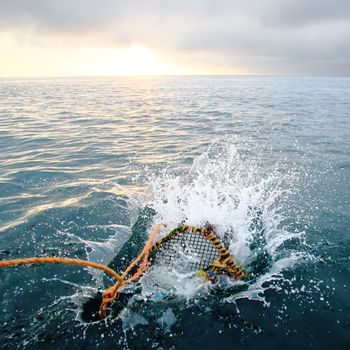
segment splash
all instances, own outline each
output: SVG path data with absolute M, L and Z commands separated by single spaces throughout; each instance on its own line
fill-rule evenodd
M 117 235 L 112 237 L 106 242 L 85 241 L 89 259 L 96 261 L 110 257 L 121 248 L 120 233 L 124 230 L 123 241 L 132 234 L 137 223 L 150 220 L 142 215 L 142 209 L 149 208 L 155 213 L 153 220 L 168 223 L 168 228 L 159 231 L 159 237 L 163 236 L 167 231 L 183 222 L 192 225 L 201 226 L 207 223 L 214 225 L 216 233 L 229 249 L 234 258 L 247 272 L 248 278 L 243 281 L 236 281 L 223 277 L 214 285 L 209 282 L 204 282 L 193 272 L 186 271 L 185 265 L 197 257 L 190 254 L 181 256 L 181 263 L 170 269 L 165 266 L 152 266 L 137 285 L 128 287 L 123 292 L 125 302 L 119 302 L 115 316 L 122 321 L 124 331 L 132 330 L 138 325 L 155 322 L 159 326 L 162 322 L 156 322 L 166 310 L 158 303 L 168 300 L 174 308 L 175 318 L 177 305 L 190 305 L 191 301 L 214 296 L 220 289 L 220 301 L 235 303 L 237 299 L 244 298 L 260 301 L 267 305 L 264 294 L 267 289 L 279 289 L 278 280 L 284 280 L 284 272 L 309 256 L 300 248 L 301 244 L 288 244 L 292 242 L 302 242 L 303 232 L 291 232 L 286 228 L 285 221 L 288 210 L 288 197 L 294 190 L 295 176 L 293 172 L 282 173 L 275 169 L 259 169 L 251 155 L 239 150 L 231 142 L 219 142 L 211 145 L 206 152 L 197 158 L 188 172 L 180 175 L 174 175 L 168 170 L 159 175 L 150 174 L 146 181 L 150 184 L 142 194 L 126 193 L 131 222 L 130 228 L 116 226 Z M 142 311 L 139 306 L 146 301 L 153 305 Z M 139 241 L 141 249 L 144 242 Z M 131 310 L 138 310 L 136 314 Z
M 201 226 L 207 223 L 214 225 L 217 234 L 226 244 L 236 260 L 248 273 L 248 279 L 244 282 L 245 288 L 238 293 L 226 296 L 226 301 L 233 301 L 239 298 L 247 298 L 265 301 L 262 296 L 265 289 L 271 287 L 273 281 L 282 277 L 281 273 L 306 257 L 306 253 L 286 249 L 287 242 L 302 239 L 304 232 L 289 232 L 284 226 L 287 198 L 292 191 L 294 173 L 281 174 L 276 170 L 264 171 L 258 168 L 252 159 L 228 142 L 219 142 L 211 145 L 206 152 L 195 160 L 188 174 L 180 176 L 173 176 L 167 172 L 150 180 L 151 184 L 145 193 L 147 204 L 156 211 L 156 220 L 167 223 L 171 229 L 182 222 L 192 225 Z M 177 268 L 169 269 L 155 266 L 142 280 L 143 293 L 147 295 L 163 292 L 189 299 L 209 289 L 193 274 L 186 273 Z M 242 282 L 231 282 L 227 285 L 242 285 Z M 166 233 L 161 231 L 160 236 Z

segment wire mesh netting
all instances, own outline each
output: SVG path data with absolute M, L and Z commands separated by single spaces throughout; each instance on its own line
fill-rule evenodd
M 151 265 L 163 265 L 171 267 L 174 267 L 181 264 L 186 266 L 186 271 L 196 271 L 200 269 L 206 269 L 210 267 L 214 260 L 215 260 L 221 256 L 210 240 L 204 237 L 197 232 L 180 232 L 166 239 L 152 252 Z

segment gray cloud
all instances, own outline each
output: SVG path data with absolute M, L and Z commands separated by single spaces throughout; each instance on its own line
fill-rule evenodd
M 156 0 L 123 2 L 114 0 L 63 0 L 58 1 L 40 0 L 1 0 L 0 5 L 0 30 L 14 32 L 19 36 L 23 33 L 32 33 L 37 36 L 49 37 L 51 35 L 61 37 L 72 45 L 84 39 L 95 45 L 119 47 L 135 42 L 157 49 L 166 50 L 187 58 L 200 56 L 203 63 L 226 67 L 238 65 L 254 69 L 257 73 L 278 74 L 290 73 L 303 74 L 350 74 L 350 1 L 346 0 L 244 0 L 202 0 L 182 1 Z

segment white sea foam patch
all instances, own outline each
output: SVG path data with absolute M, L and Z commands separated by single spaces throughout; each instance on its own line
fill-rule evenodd
M 184 176 L 172 176 L 167 173 L 150 181 L 151 185 L 146 192 L 146 197 L 149 198 L 148 205 L 157 211 L 156 220 L 166 223 L 170 229 L 177 226 L 183 221 L 191 225 L 201 226 L 209 223 L 213 225 L 219 237 L 226 242 L 235 259 L 252 277 L 246 281 L 247 287 L 250 286 L 248 294 L 252 297 L 263 291 L 262 284 L 267 279 L 274 279 L 281 275 L 281 271 L 289 268 L 305 257 L 302 253 L 289 251 L 285 246 L 286 241 L 299 240 L 304 232 L 288 232 L 283 226 L 285 204 L 293 183 L 293 174 L 282 175 L 275 171 L 265 174 L 246 156 L 241 155 L 232 144 L 222 142 L 211 145 L 207 151 L 195 160 L 189 173 Z M 168 293 L 181 295 L 188 298 L 194 296 L 199 290 L 203 290 L 195 274 L 189 275 L 175 268 L 169 276 L 169 269 L 152 270 L 141 279 L 145 293 L 158 292 L 163 288 Z M 258 271 L 252 271 L 258 259 L 265 259 L 265 267 Z M 158 235 L 163 236 L 167 230 L 163 229 Z

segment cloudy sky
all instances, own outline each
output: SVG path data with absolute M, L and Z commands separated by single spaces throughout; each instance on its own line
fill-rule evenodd
M 0 76 L 47 76 L 102 75 L 195 74 L 299 74 L 350 75 L 350 0 L 144 0 L 0 0 Z

